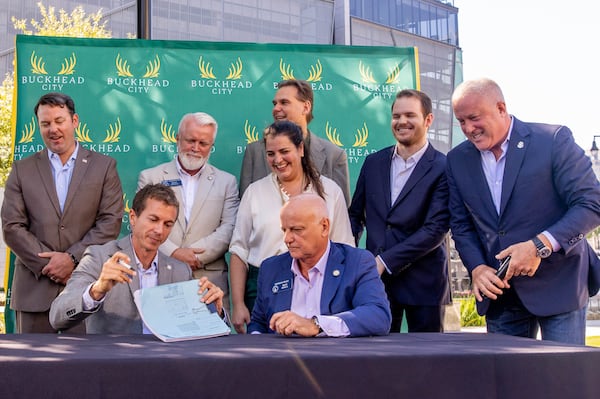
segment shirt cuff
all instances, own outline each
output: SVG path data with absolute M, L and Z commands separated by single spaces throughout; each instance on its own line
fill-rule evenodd
M 550 241 L 550 242 L 552 246 L 553 252 L 556 252 L 560 250 L 561 249 L 561 245 L 558 242 L 553 236 L 552 234 L 551 234 L 546 230 L 541 233 Z
M 346 324 L 340 317 L 334 316 L 328 316 L 320 315 L 316 316 L 319 322 L 319 326 L 323 329 L 323 333 L 319 334 L 319 336 L 338 337 L 345 337 L 350 335 L 350 332 Z
M 97 301 L 92 298 L 89 292 L 94 283 L 90 283 L 86 289 L 83 294 L 83 311 L 92 311 L 96 310 L 103 302 L 106 297 L 105 295 L 101 300 Z

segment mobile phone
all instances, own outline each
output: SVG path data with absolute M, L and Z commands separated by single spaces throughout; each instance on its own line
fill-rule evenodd
M 509 256 L 508 256 L 501 260 L 500 265 L 497 271 L 496 272 L 496 276 L 500 278 L 500 279 L 504 279 L 505 276 L 508 269 L 511 258 L 510 254 Z

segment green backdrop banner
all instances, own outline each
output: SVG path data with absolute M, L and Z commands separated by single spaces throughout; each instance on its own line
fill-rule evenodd
M 135 193 L 138 174 L 141 170 L 172 159 L 176 153 L 175 136 L 179 120 L 185 113 L 201 111 L 212 114 L 220 124 L 210 163 L 239 177 L 245 144 L 260 139 L 263 128 L 272 122 L 272 99 L 279 81 L 292 78 L 305 79 L 311 83 L 315 94 L 314 118 L 309 127 L 311 131 L 343 148 L 348 156 L 352 191 L 364 157 L 394 142 L 390 129 L 390 108 L 396 92 L 405 88 L 419 88 L 417 48 L 368 47 L 286 44 L 262 44 L 178 41 L 154 41 L 119 39 L 81 39 L 28 36 L 18 35 L 16 41 L 16 123 L 13 158 L 20 159 L 44 148 L 32 109 L 40 96 L 48 91 L 60 91 L 73 96 L 80 118 L 77 138 L 84 147 L 115 157 L 123 185 L 126 211 Z M 128 219 L 125 213 L 122 234 L 129 229 Z

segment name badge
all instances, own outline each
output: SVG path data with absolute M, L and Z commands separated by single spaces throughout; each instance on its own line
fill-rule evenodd
M 179 179 L 174 179 L 172 180 L 165 180 L 161 183 L 164 185 L 170 187 L 180 186 L 182 185 L 182 181 Z
M 277 282 L 273 284 L 272 291 L 275 295 L 276 294 L 281 291 L 283 291 L 291 289 L 291 280 L 286 280 L 278 282 Z

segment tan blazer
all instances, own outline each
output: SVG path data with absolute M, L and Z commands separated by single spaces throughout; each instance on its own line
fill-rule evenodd
M 239 198 L 236 179 L 233 175 L 206 164 L 201 175 L 192 210 L 190 220 L 186 223 L 182 197 L 182 186 L 171 184 L 180 180 L 176 165 L 177 159 L 142 171 L 139 176 L 138 183 L 138 190 L 147 184 L 170 183 L 180 203 L 178 219 L 167 240 L 161 245 L 160 250 L 169 256 L 178 248 L 204 248 L 205 252 L 197 256 L 203 264 L 206 271 L 227 271 L 227 266 L 224 256 L 228 249 L 233 231 L 239 203 Z
M 116 168 L 116 162 L 113 158 L 85 149 L 80 145 L 63 211 L 60 211 L 52 170 L 46 149 L 14 163 L 6 184 L 4 201 L 1 212 L 4 240 L 16 256 L 11 308 L 18 311 L 43 312 L 48 310 L 53 300 L 63 287 L 40 273 L 47 263 L 48 259 L 38 257 L 38 253 L 48 251 L 70 252 L 79 260 L 88 245 L 101 244 L 116 238 L 120 232 L 123 209 L 123 196 L 121 184 Z

